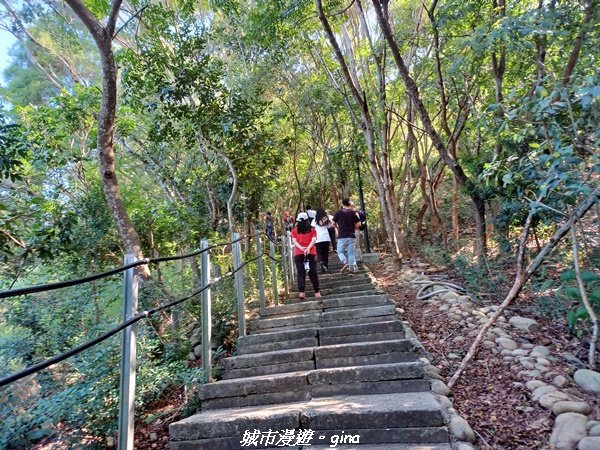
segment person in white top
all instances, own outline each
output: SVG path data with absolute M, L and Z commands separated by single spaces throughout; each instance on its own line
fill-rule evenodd
M 317 252 L 318 261 L 319 261 L 322 273 L 328 273 L 329 246 L 331 241 L 330 235 L 328 229 L 330 225 L 330 220 L 328 214 L 323 208 L 319 208 L 316 212 L 316 216 L 313 220 L 311 225 L 315 228 L 317 236 L 315 245 Z
M 313 208 L 309 205 L 306 205 L 306 212 L 309 218 L 314 219 L 316 218 L 316 211 L 312 209 Z

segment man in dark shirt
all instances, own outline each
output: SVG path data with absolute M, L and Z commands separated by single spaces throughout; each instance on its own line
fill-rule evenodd
M 342 199 L 342 208 L 335 213 L 333 220 L 338 231 L 337 250 L 338 256 L 343 264 L 342 271 L 349 268 L 349 274 L 354 275 L 356 266 L 355 257 L 355 231 L 360 225 L 360 220 L 357 214 L 352 208 L 355 204 L 348 198 Z

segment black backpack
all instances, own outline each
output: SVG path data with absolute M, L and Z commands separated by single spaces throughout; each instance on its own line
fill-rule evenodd
M 357 211 L 357 214 L 360 221 L 360 225 L 359 229 L 360 231 L 364 231 L 366 228 L 366 216 L 364 212 L 362 211 Z

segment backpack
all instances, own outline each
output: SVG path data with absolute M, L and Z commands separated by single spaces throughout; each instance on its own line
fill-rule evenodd
M 364 212 L 362 211 L 357 211 L 357 215 L 360 221 L 360 225 L 359 229 L 360 231 L 364 231 L 366 228 L 366 216 Z

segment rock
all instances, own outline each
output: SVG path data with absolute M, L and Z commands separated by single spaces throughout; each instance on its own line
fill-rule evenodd
M 551 364 L 552 363 L 548 360 L 544 358 L 538 357 L 536 360 L 538 361 L 536 362 L 545 366 L 550 366 Z
M 470 442 L 475 442 L 475 435 L 473 431 L 466 420 L 460 416 L 456 415 L 452 417 L 448 426 L 450 433 L 458 440 Z
M 511 339 L 501 337 L 496 340 L 496 344 L 505 349 L 512 350 L 516 349 L 518 347 L 517 346 L 516 342 Z
M 577 449 L 580 450 L 596 450 L 600 449 L 600 437 L 586 437 L 579 442 Z
M 532 352 L 539 353 L 540 356 L 543 357 L 547 356 L 550 354 L 550 350 L 547 347 L 543 346 L 535 346 L 532 350 Z
M 574 376 L 574 380 L 576 384 L 584 390 L 600 394 L 600 373 L 592 370 L 586 369 L 580 369 L 575 372 Z
M 564 355 L 564 359 L 570 364 L 575 367 L 584 369 L 588 366 L 579 359 L 573 355 L 569 353 L 565 353 Z
M 439 311 L 442 312 L 448 311 L 449 310 L 449 306 L 447 305 L 443 305 L 439 307 Z
M 474 446 L 469 443 L 465 442 L 458 442 L 454 444 L 456 449 L 457 450 L 474 450 Z
M 519 389 L 524 387 L 523 383 L 519 382 L 512 382 L 512 384 L 513 388 Z
M 540 326 L 535 320 L 518 316 L 514 316 L 509 320 L 509 324 L 518 329 L 522 331 L 529 332 L 536 332 L 540 330 Z
M 435 394 L 443 396 L 447 396 L 450 394 L 450 390 L 448 386 L 443 382 L 438 380 L 434 380 L 431 384 L 431 389 Z
M 462 336 L 457 336 L 452 339 L 452 342 L 459 343 L 461 343 L 465 341 L 465 338 Z
M 551 379 L 561 374 L 557 373 L 559 372 L 550 371 L 545 373 L 544 376 L 545 379 Z
M 538 388 L 542 386 L 546 386 L 547 384 L 539 380 L 531 380 L 526 383 L 526 386 L 528 390 L 533 391 Z
M 585 402 L 567 401 L 558 401 L 553 404 L 551 408 L 553 413 L 557 416 L 564 413 L 571 412 L 580 414 L 588 416 L 592 412 L 592 408 L 589 404 Z
M 558 391 L 553 391 L 555 392 L 550 392 L 542 396 L 539 400 L 540 405 L 546 409 L 551 409 L 556 403 L 563 402 L 567 402 L 572 399 L 568 394 Z M 578 411 L 570 411 L 573 412 L 580 412 Z M 568 412 L 567 410 L 562 412 Z
M 519 348 L 512 351 L 512 356 L 523 356 L 527 355 L 528 351 L 524 349 L 519 349 Z
M 431 340 L 433 340 L 437 338 L 437 334 L 433 333 L 429 333 L 428 335 L 427 333 L 427 338 Z
M 151 441 L 157 441 L 158 439 L 158 437 L 156 433 L 155 432 L 151 432 L 149 435 L 150 442 Z
M 502 323 L 506 323 L 507 321 L 507 320 L 504 316 L 500 316 L 499 318 L 498 316 L 498 322 Z
M 546 366 L 542 364 L 536 363 L 533 367 L 543 373 L 549 371 L 549 368 Z
M 454 353 L 448 353 L 447 358 L 450 359 L 460 359 L 460 356 L 458 354 Z
M 550 444 L 555 446 L 555 450 L 571 450 L 581 440 L 586 437 L 586 429 L 587 417 L 583 415 L 575 413 L 565 413 L 557 416 L 550 439 Z
M 538 370 L 530 370 L 526 371 L 520 371 L 518 374 L 518 376 L 523 377 L 533 378 L 537 378 L 541 376 L 541 372 Z
M 537 388 L 532 392 L 532 399 L 535 401 L 539 401 L 540 398 L 545 395 L 551 392 L 557 391 L 557 388 L 553 386 L 548 385 L 544 385 Z
M 536 368 L 534 364 L 530 361 L 524 360 L 520 360 L 519 362 L 523 368 L 527 369 L 529 369 L 527 370 Z
M 201 358 L 202 356 L 202 345 L 196 345 L 193 349 L 193 351 L 194 355 L 198 358 Z
M 559 375 L 555 377 L 554 376 L 553 381 L 554 385 L 561 387 L 567 384 L 568 382 L 568 380 L 564 377 L 561 375 Z
M 187 358 L 189 361 L 193 361 L 197 360 L 197 359 L 196 355 L 192 352 L 190 352 L 187 357 Z
M 600 436 L 600 424 L 597 424 L 595 425 L 589 429 L 589 435 L 592 436 Z M 590 422 L 592 422 L 591 420 Z
M 109 435 L 106 439 L 106 448 L 114 448 L 115 446 L 115 441 L 114 437 L 110 436 Z
M 483 342 L 483 346 L 488 349 L 493 348 L 495 347 L 495 343 L 491 341 L 487 340 Z
M 594 427 L 598 425 L 600 425 L 600 421 L 594 420 L 589 420 L 587 424 L 587 429 L 590 430 Z
M 504 349 L 500 351 L 501 356 L 512 356 L 512 351 L 507 349 Z M 530 368 L 533 368 L 533 364 L 532 367 Z
M 491 331 L 495 334 L 500 337 L 504 336 L 508 336 L 505 330 L 499 327 L 496 327 L 491 329 Z

